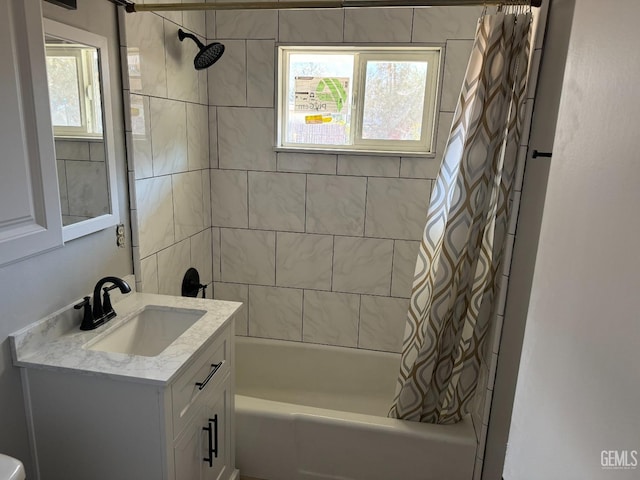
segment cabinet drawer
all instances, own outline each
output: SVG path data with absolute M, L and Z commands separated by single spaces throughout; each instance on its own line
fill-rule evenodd
M 172 409 L 174 438 L 180 433 L 195 409 L 196 404 L 202 404 L 198 399 L 208 397 L 216 386 L 226 375 L 230 368 L 230 328 L 225 328 L 198 358 L 172 385 Z

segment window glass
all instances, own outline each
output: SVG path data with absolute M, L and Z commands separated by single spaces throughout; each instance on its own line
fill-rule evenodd
M 299 144 L 342 145 L 349 142 L 351 129 L 351 102 L 354 62 L 354 55 L 326 54 L 291 54 L 289 61 L 287 142 Z
M 279 67 L 278 146 L 286 148 L 302 148 L 306 149 L 430 153 L 435 119 L 440 53 L 439 48 L 413 47 L 280 46 L 279 51 Z
M 406 140 L 419 141 L 422 134 L 425 90 L 428 66 L 426 62 L 394 61 L 367 61 L 366 66 L 366 72 L 362 126 L 362 139 L 391 140 Z

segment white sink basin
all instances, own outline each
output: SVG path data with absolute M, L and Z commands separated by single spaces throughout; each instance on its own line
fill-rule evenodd
M 156 356 L 163 351 L 191 326 L 207 312 L 203 310 L 170 308 L 154 305 L 146 305 L 142 311 L 126 320 L 121 324 L 85 345 L 84 348 L 97 351 L 121 353 L 150 357 Z

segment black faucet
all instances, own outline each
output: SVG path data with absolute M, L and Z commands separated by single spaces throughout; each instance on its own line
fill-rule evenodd
M 90 297 L 86 296 L 82 302 L 73 307 L 79 309 L 84 307 L 84 315 L 82 323 L 80 327 L 81 330 L 92 330 L 105 323 L 116 316 L 116 312 L 114 311 L 110 300 L 109 291 L 115 288 L 119 288 L 120 292 L 124 294 L 131 291 L 130 286 L 123 280 L 117 277 L 108 276 L 99 280 L 94 288 L 93 301 L 93 311 L 91 308 Z M 104 303 L 100 297 L 100 289 L 104 289 Z M 112 283 L 113 285 L 103 288 L 104 283 Z

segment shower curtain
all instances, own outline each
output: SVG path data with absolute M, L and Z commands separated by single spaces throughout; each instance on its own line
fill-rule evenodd
M 479 21 L 474 44 L 442 164 L 431 198 L 417 261 L 405 332 L 396 396 L 389 417 L 431 423 L 448 424 L 460 421 L 471 409 L 480 369 L 482 350 L 493 313 L 510 208 L 510 199 L 523 120 L 527 73 L 530 48 L 531 12 L 484 14 Z

